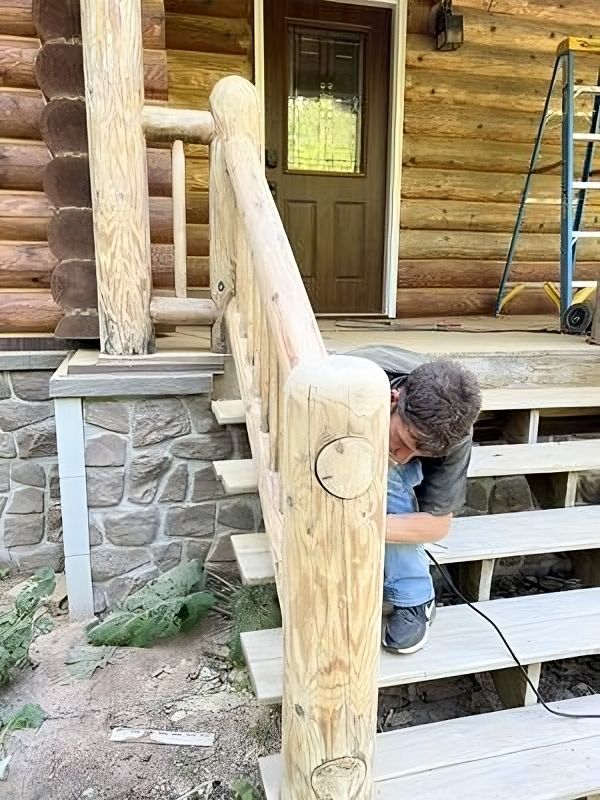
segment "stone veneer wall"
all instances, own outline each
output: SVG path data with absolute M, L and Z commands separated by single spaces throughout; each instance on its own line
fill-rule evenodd
M 216 562 L 233 561 L 234 557 L 230 542 L 230 534 L 259 530 L 262 516 L 257 495 L 225 496 L 211 461 L 249 457 L 250 451 L 245 429 L 241 426 L 221 427 L 213 416 L 209 396 L 154 398 L 122 398 L 106 400 L 84 400 L 87 487 L 89 515 L 92 575 L 96 611 L 112 605 L 149 580 L 182 561 L 194 558 Z
M 0 372 L 0 562 L 11 564 L 29 572 L 47 564 L 59 572 L 63 566 L 62 531 L 53 400 L 49 400 L 49 380 L 55 370 L 16 370 Z

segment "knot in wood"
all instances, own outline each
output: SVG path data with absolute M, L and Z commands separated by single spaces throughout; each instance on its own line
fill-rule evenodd
M 354 499 L 365 493 L 370 487 L 374 477 L 375 455 L 374 449 L 369 441 L 360 437 L 346 436 L 331 442 L 323 447 L 317 457 L 315 465 L 315 473 L 322 487 L 330 494 L 341 499 Z

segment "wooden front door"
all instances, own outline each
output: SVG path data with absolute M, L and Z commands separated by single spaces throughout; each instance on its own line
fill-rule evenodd
M 317 313 L 378 313 L 382 312 L 385 234 L 391 10 L 315 0 L 265 0 L 266 172 L 313 307 Z

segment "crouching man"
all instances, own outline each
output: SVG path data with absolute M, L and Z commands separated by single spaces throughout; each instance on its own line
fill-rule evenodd
M 472 443 L 472 428 L 481 408 L 481 395 L 475 376 L 456 362 L 445 360 L 426 362 L 416 354 L 399 348 L 371 346 L 358 349 L 347 354 L 371 359 L 386 371 L 391 385 L 391 407 L 389 453 L 390 463 L 387 492 L 387 529 L 384 576 L 384 613 L 386 617 L 382 645 L 389 651 L 400 654 L 412 653 L 424 646 L 435 615 L 435 596 L 424 544 L 440 541 L 448 534 L 453 514 L 461 510 L 465 502 L 467 473 Z

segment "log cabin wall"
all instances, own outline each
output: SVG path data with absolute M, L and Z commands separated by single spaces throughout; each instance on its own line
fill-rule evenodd
M 398 306 L 398 316 L 433 315 L 491 314 L 555 58 L 556 45 L 566 36 L 600 36 L 598 0 L 454 0 L 454 12 L 464 14 L 465 44 L 455 52 L 437 52 L 428 31 L 430 0 L 410 0 L 407 51 Z M 541 281 L 558 278 L 559 232 L 559 206 L 542 205 L 528 208 L 512 275 L 515 281 Z M 531 196 L 558 200 L 560 193 L 560 129 L 558 119 L 549 130 L 541 155 L 541 174 L 534 179 Z M 555 311 L 540 288 L 532 288 L 510 303 L 510 313 L 534 313 Z M 593 279 L 600 254 L 600 242 L 584 239 L 579 245 L 578 279 Z M 579 58 L 576 76 L 580 83 L 597 83 L 598 60 Z M 597 230 L 600 219 L 600 194 L 590 192 L 585 224 Z M 590 100 L 578 110 L 590 111 Z M 580 124 L 589 128 L 589 119 L 581 119 Z M 560 108 L 559 97 L 552 106 Z
M 227 75 L 235 74 L 251 79 L 253 74 L 250 19 L 250 5 L 248 0 L 165 0 L 167 61 L 168 65 L 168 101 L 170 106 L 207 110 L 211 91 L 216 82 Z M 186 163 L 187 238 L 188 289 L 190 295 L 203 293 L 209 287 L 208 254 L 208 147 L 200 145 L 185 145 Z

